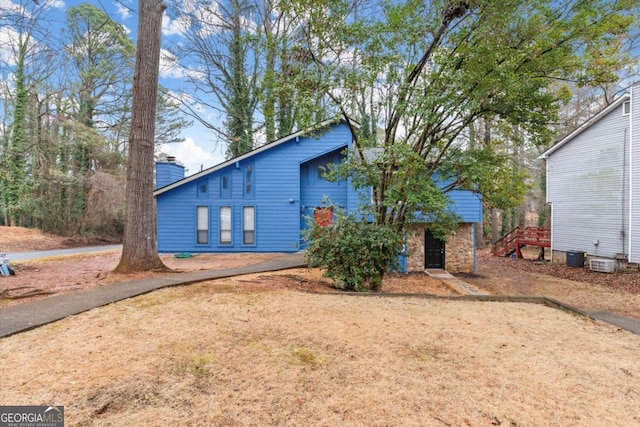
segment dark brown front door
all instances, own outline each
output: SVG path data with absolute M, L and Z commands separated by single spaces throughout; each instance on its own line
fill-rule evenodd
M 425 269 L 445 269 L 445 243 L 441 240 L 434 237 L 431 231 L 427 230 L 425 233 Z

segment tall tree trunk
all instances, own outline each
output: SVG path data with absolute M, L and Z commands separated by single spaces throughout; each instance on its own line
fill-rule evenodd
M 491 243 L 493 244 L 498 241 L 500 237 L 499 226 L 498 209 L 492 207 L 491 212 Z M 491 123 L 490 118 L 486 117 L 483 119 L 484 125 L 484 131 L 483 140 L 485 145 L 489 144 L 491 140 Z
M 484 232 L 484 220 L 479 221 L 481 222 L 476 223 L 475 232 L 475 243 L 476 249 L 485 249 Z M 478 137 L 477 133 L 476 124 L 472 123 L 469 129 L 470 133 L 469 137 L 470 139 L 470 145 L 472 148 L 477 146 L 477 141 Z M 488 143 L 490 139 L 490 132 L 486 132 L 486 123 L 490 119 L 486 118 L 482 120 L 485 125 L 484 143 Z
M 129 143 L 129 155 L 127 167 L 125 228 L 122 255 L 119 263 L 114 271 L 121 273 L 167 269 L 158 256 L 156 248 L 156 233 L 154 215 L 153 182 L 155 117 L 157 96 L 162 16 L 167 5 L 161 0 L 139 0 L 138 5 L 139 15 L 135 73 L 134 78 L 132 116 Z
M 266 142 L 276 141 L 276 129 L 275 120 L 276 112 L 274 86 L 275 72 L 276 46 L 277 41 L 273 29 L 273 24 L 271 18 L 271 10 L 270 1 L 266 0 L 263 2 L 264 24 L 264 28 L 266 44 L 265 73 L 264 71 L 264 98 L 265 96 L 264 107 Z
M 499 236 L 499 226 L 498 209 L 492 207 L 491 212 L 491 237 L 492 243 L 494 243 L 498 241 L 500 237 Z
M 517 215 L 518 215 L 517 222 L 517 226 L 524 228 L 527 226 L 527 216 L 530 197 L 530 192 L 525 198 L 519 205 Z M 526 165 L 525 152 L 524 143 L 520 142 L 514 149 L 515 154 L 518 162 L 518 170 L 526 170 L 527 166 Z M 520 129 L 517 129 L 517 133 L 520 134 Z
M 28 145 L 27 138 L 27 129 L 28 91 L 26 84 L 25 66 L 28 40 L 24 40 L 20 37 L 18 49 L 18 55 L 15 76 L 15 97 L 12 128 L 11 129 L 8 157 L 5 161 L 8 166 L 9 177 L 4 184 L 5 201 L 9 217 L 9 226 L 21 225 L 21 220 L 24 213 L 21 207 L 24 201 L 26 166 L 25 152 Z

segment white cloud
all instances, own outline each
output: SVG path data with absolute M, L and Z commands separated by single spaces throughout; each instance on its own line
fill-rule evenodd
M 50 7 L 59 9 L 63 9 L 65 6 L 65 2 L 61 0 L 47 0 L 43 3 L 48 7 Z
M 201 169 L 205 169 L 220 163 L 224 161 L 224 156 L 220 153 L 216 153 L 212 151 L 208 151 L 196 144 L 192 138 L 187 137 L 183 143 L 164 144 L 160 147 L 160 151 L 168 155 L 175 156 L 177 161 L 183 164 L 186 170 L 185 177 L 200 172 Z
M 2 26 L 0 29 L 0 60 L 4 63 L 11 65 L 15 65 L 15 54 L 12 48 L 18 38 L 18 33 L 13 29 L 8 26 Z
M 183 71 L 179 64 L 177 57 L 172 53 L 165 49 L 161 49 L 160 58 L 160 62 L 159 73 L 162 78 L 182 78 L 184 75 Z
M 5 0 L 0 0 L 0 15 L 4 13 L 1 12 L 22 13 L 23 13 L 24 9 L 22 6 L 12 2 L 13 1 Z
M 162 21 L 162 34 L 166 36 L 177 35 L 182 35 L 185 31 L 188 26 L 187 20 L 181 16 L 174 20 L 173 20 L 164 13 Z
M 131 15 L 131 9 L 120 2 L 116 2 L 116 12 L 114 12 L 124 20 L 128 19 Z
M 188 78 L 200 80 L 204 77 L 203 71 L 181 65 L 177 57 L 171 52 L 162 48 L 160 56 L 160 66 L 159 71 L 160 77 L 165 78 L 183 79 Z

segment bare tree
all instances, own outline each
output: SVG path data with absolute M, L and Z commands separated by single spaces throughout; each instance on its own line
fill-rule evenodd
M 121 273 L 167 269 L 158 256 L 156 248 L 156 233 L 154 217 L 153 180 L 155 120 L 157 98 L 162 18 L 166 5 L 163 0 L 138 0 L 139 15 L 135 72 L 134 76 L 133 93 L 132 123 L 129 140 L 129 153 L 126 186 L 126 205 L 124 243 L 121 259 L 114 271 Z

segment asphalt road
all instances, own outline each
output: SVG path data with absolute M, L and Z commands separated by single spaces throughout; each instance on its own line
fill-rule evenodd
M 27 260 L 60 256 L 105 251 L 118 249 L 122 249 L 122 245 L 105 245 L 103 246 L 80 247 L 74 248 L 53 250 L 26 252 L 21 252 L 7 253 L 7 257 L 9 261 Z

